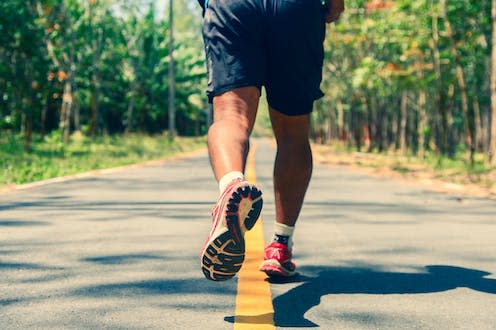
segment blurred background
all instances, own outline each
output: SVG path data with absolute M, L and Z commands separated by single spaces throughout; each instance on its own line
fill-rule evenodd
M 206 79 L 201 28 L 202 22 L 201 11 L 196 0 L 125 1 L 120 0 L 3 0 L 0 6 L 0 185 L 20 183 L 84 170 L 124 164 L 160 157 L 171 151 L 194 149 L 204 145 L 206 133 L 211 119 L 211 110 L 204 94 Z M 322 89 L 326 96 L 315 104 L 312 137 L 316 143 L 330 144 L 342 151 L 409 157 L 407 161 L 424 160 L 434 167 L 452 167 L 473 175 L 488 175 L 494 171 L 491 162 L 496 149 L 496 106 L 491 106 L 492 57 L 494 21 L 490 13 L 495 0 L 356 0 L 347 2 L 347 9 L 337 25 L 328 25 L 325 47 L 326 56 Z M 266 105 L 262 105 L 256 128 L 257 135 L 271 134 Z

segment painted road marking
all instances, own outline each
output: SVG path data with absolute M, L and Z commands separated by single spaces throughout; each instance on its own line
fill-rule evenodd
M 252 229 L 245 234 L 245 242 L 246 246 L 244 263 L 239 273 L 238 278 L 234 330 L 251 329 L 259 329 L 263 330 L 268 329 L 275 329 L 274 322 L 274 312 L 270 287 L 269 282 L 265 281 L 266 277 L 264 273 L 259 271 L 259 266 L 263 259 L 264 247 L 264 239 L 262 219 L 261 217 Z M 254 145 L 248 157 L 246 175 L 248 181 L 255 183 L 256 179 L 254 159 L 256 147 Z

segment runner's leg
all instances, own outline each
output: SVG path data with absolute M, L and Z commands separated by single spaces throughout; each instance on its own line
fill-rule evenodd
M 245 251 L 244 232 L 253 228 L 259 216 L 263 205 L 262 192 L 254 185 L 244 180 L 243 172 L 249 147 L 249 137 L 253 127 L 256 115 L 259 96 L 259 89 L 255 87 L 242 87 L 221 94 L 213 98 L 214 108 L 214 122 L 209 131 L 208 144 L 211 163 L 220 187 L 220 195 L 212 213 L 212 229 L 200 253 L 202 271 L 207 279 L 218 281 L 226 280 L 234 276 L 240 269 L 245 257 Z
M 208 139 L 208 147 L 210 160 L 216 179 L 219 180 L 226 174 L 235 171 L 244 173 L 245 165 L 249 147 L 249 137 L 253 128 L 257 111 L 260 92 L 257 87 L 244 87 L 235 89 L 217 96 L 213 98 L 214 114 L 214 124 L 209 128 Z
M 259 269 L 270 276 L 292 276 L 296 274 L 296 266 L 292 261 L 292 238 L 294 227 L 299 215 L 312 172 L 312 155 L 308 138 L 309 126 L 309 114 L 293 116 L 285 115 L 270 107 L 270 115 L 273 129 L 277 143 L 277 151 L 274 169 L 274 188 L 276 215 L 276 220 L 272 241 L 264 250 L 264 260 Z
M 289 116 L 283 114 L 273 109 L 270 109 L 270 114 L 273 130 L 276 138 L 277 146 L 277 151 L 274 169 L 274 186 L 276 217 L 276 222 L 281 223 L 287 226 L 294 226 L 298 218 L 312 173 L 312 154 L 308 136 L 309 134 L 309 115 Z

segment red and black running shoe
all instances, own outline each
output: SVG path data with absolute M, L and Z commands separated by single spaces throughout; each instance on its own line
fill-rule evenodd
M 260 265 L 260 270 L 266 273 L 270 277 L 288 277 L 296 275 L 296 266 L 291 260 L 292 254 L 287 245 L 281 243 L 273 242 L 265 248 L 264 258 L 264 262 Z
M 213 222 L 212 229 L 200 254 L 202 266 L 202 270 L 207 279 L 215 281 L 221 281 L 226 280 L 234 276 L 240 269 L 245 257 L 245 249 L 244 234 L 246 230 L 252 229 L 260 215 L 263 206 L 262 193 L 256 186 L 245 181 L 239 180 L 235 180 L 227 186 L 225 190 L 219 198 L 212 212 Z

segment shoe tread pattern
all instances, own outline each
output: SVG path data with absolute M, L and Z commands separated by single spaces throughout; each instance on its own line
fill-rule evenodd
M 262 194 L 255 186 L 248 186 L 240 187 L 233 192 L 226 208 L 225 218 L 228 230 L 212 241 L 207 247 L 202 257 L 202 271 L 207 278 L 214 281 L 223 281 L 232 278 L 240 269 L 245 257 L 245 245 L 239 219 L 239 208 L 241 200 L 248 198 L 253 201 L 251 207 L 243 223 L 247 230 L 252 229 L 260 215 L 263 204 L 261 197 Z

